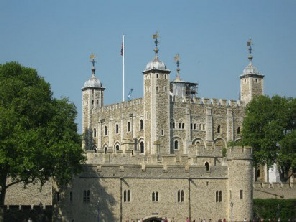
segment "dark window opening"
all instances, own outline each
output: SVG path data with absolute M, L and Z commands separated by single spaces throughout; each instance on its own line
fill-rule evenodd
M 206 171 L 209 171 L 209 163 L 207 162 L 205 163 Z
M 178 140 L 175 140 L 174 145 L 174 149 L 178 149 Z
M 144 153 L 144 142 L 142 140 L 140 143 L 140 153 Z

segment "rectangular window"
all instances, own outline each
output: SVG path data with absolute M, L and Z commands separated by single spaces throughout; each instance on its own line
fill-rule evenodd
M 219 202 L 222 202 L 222 191 L 219 191 Z
M 132 131 L 131 130 L 131 126 L 130 122 L 128 122 L 127 129 L 128 132 Z
M 90 201 L 90 190 L 84 190 L 83 197 L 83 202 L 85 203 L 89 203 Z
M 154 202 L 158 202 L 158 192 L 156 191 L 157 192 L 153 192 L 152 195 L 152 201 Z
M 243 199 L 243 190 L 240 190 L 240 199 Z
M 73 198 L 73 194 L 71 190 L 70 194 L 70 198 L 69 196 L 70 202 L 72 202 Z
M 216 191 L 216 202 L 222 202 L 222 191 Z
M 119 132 L 119 128 L 118 124 L 116 124 L 115 129 L 115 133 L 118 134 Z

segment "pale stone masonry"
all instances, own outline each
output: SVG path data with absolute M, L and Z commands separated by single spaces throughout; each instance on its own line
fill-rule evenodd
M 155 57 L 148 63 L 143 72 L 143 97 L 106 106 L 104 102 L 104 87 L 95 74 L 94 57 L 92 57 L 92 71 L 91 78 L 85 82 L 82 91 L 82 124 L 84 139 L 82 146 L 86 153 L 87 161 L 81 174 L 75 177 L 66 188 L 57 188 L 49 182 L 40 191 L 38 185 L 31 185 L 26 189 L 20 184 L 8 188 L 5 203 L 6 207 L 23 207 L 30 206 L 32 210 L 37 206 L 52 206 L 54 210 L 53 221 L 85 222 L 106 222 L 159 221 L 166 217 L 168 221 L 182 222 L 189 218 L 196 221 L 203 219 L 215 221 L 226 219 L 228 221 L 241 221 L 245 218 L 252 219 L 252 198 L 296 198 L 295 183 L 292 176 L 289 183 L 263 183 L 259 181 L 253 182 L 252 152 L 250 148 L 229 147 L 227 142 L 240 140 L 246 104 L 257 95 L 263 94 L 263 77 L 252 64 L 252 55 L 248 56 L 250 61 L 240 76 L 240 100 L 208 99 L 197 96 L 197 83 L 181 81 L 178 62 L 176 79 L 170 81 L 170 70 L 159 60 L 157 44 L 156 43 Z M 262 169 L 260 178 L 267 177 Z
M 180 78 L 178 61 L 177 76 L 174 81 L 170 81 L 170 71 L 158 56 L 158 42 L 156 38 L 155 57 L 148 63 L 143 72 L 143 98 L 135 99 L 115 104 L 104 106 L 103 98 L 105 89 L 100 81 L 95 75 L 94 57 L 91 77 L 84 85 L 82 89 L 83 117 L 83 131 L 85 138 L 82 148 L 86 150 L 87 160 L 84 172 L 75 178 L 68 188 L 59 190 L 61 199 L 55 207 L 55 221 L 141 221 L 158 221 L 166 217 L 170 221 L 185 221 L 187 217 L 197 221 L 203 219 L 215 221 L 222 219 L 237 221 L 252 218 L 253 180 L 252 153 L 250 148 L 228 147 L 228 142 L 240 140 L 243 119 L 246 104 L 255 96 L 263 94 L 263 77 L 252 64 L 252 58 L 240 77 L 241 91 L 241 98 L 237 101 L 233 100 L 211 99 L 197 97 L 197 83 L 185 82 Z M 227 149 L 227 155 L 223 150 Z

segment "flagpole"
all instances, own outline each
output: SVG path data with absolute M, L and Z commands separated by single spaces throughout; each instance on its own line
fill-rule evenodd
M 124 59 L 125 55 L 125 50 L 124 37 L 125 37 L 123 34 L 122 39 L 122 56 L 123 60 L 122 61 L 123 77 L 123 102 L 125 101 L 124 97 L 125 98 L 124 94 L 125 86 L 125 63 Z

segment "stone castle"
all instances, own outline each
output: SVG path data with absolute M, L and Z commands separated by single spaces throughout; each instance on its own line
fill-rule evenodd
M 123 221 L 160 221 L 165 219 L 176 222 L 185 221 L 187 217 L 192 221 L 199 221 L 203 219 L 214 221 L 226 219 L 228 221 L 239 221 L 252 218 L 253 182 L 253 168 L 250 148 L 228 147 L 228 142 L 240 140 L 243 117 L 246 104 L 255 96 L 263 93 L 263 77 L 252 64 L 252 57 L 250 49 L 249 63 L 240 76 L 240 100 L 205 99 L 197 97 L 197 90 L 198 84 L 184 81 L 180 78 L 179 57 L 176 55 L 177 73 L 175 80 L 170 81 L 170 71 L 163 62 L 159 59 L 157 35 L 154 35 L 155 45 L 155 56 L 146 66 L 143 72 L 144 97 L 106 106 L 104 104 L 104 87 L 95 72 L 95 59 L 91 56 L 92 68 L 91 78 L 85 82 L 82 89 L 83 119 L 82 125 L 84 137 L 83 147 L 86 151 L 87 161 L 83 173 L 73 179 L 72 183 L 65 189 L 59 191 L 60 200 L 56 206 L 56 220 L 67 221 Z
M 252 218 L 252 198 L 296 198 L 295 186 L 292 178 L 289 183 L 271 182 L 266 169 L 261 167 L 261 174 L 258 176 L 258 169 L 254 170 L 252 165 L 251 148 L 232 147 L 229 142 L 240 140 L 242 124 L 246 105 L 254 96 L 263 94 L 263 77 L 252 64 L 251 44 L 249 40 L 249 63 L 240 76 L 240 97 L 239 101 L 231 100 L 199 98 L 197 94 L 198 84 L 184 81 L 180 78 L 179 57 L 175 57 L 177 66 L 175 79 L 170 81 L 170 71 L 159 58 L 157 35 L 154 35 L 155 45 L 153 60 L 148 63 L 143 72 L 143 98 L 134 99 L 112 105 L 104 106 L 104 87 L 96 75 L 94 56 L 91 57 L 92 69 L 91 77 L 82 87 L 83 119 L 83 131 L 84 137 L 83 148 L 86 152 L 87 160 L 82 173 L 74 178 L 71 184 L 65 188 L 57 188 L 49 181 L 40 193 L 39 186 L 31 185 L 24 190 L 21 184 L 8 188 L 5 204 L 11 212 L 27 210 L 45 214 L 53 211 L 53 221 L 81 222 L 86 221 L 124 222 L 141 221 L 159 221 L 164 220 L 182 222 L 188 217 L 192 221 L 216 221 L 225 219 L 229 221 L 241 221 L 245 218 L 248 220 Z M 254 182 L 254 171 L 258 180 Z

